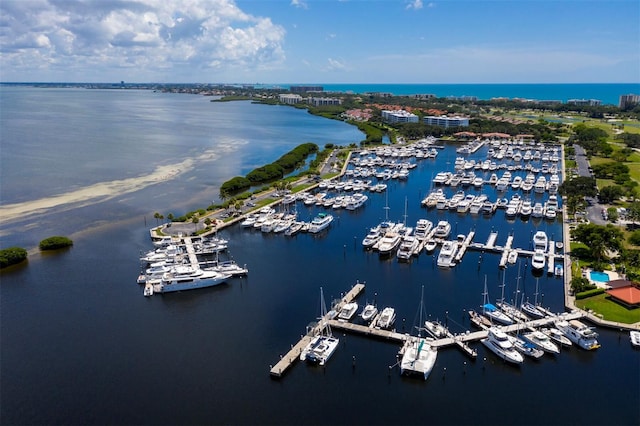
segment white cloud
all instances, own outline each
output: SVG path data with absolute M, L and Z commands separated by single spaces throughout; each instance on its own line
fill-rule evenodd
M 176 79 L 194 73 L 213 76 L 208 81 L 215 81 L 213 70 L 232 70 L 245 72 L 273 67 L 284 61 L 283 45 L 285 37 L 284 27 L 273 23 L 269 18 L 252 16 L 241 11 L 232 0 L 165 0 L 161 1 L 149 0 L 78 1 L 60 0 L 2 0 L 0 4 L 0 46 L 3 80 L 23 80 L 38 70 L 40 77 L 48 70 L 53 75 L 66 75 L 70 78 L 91 81 L 93 76 L 100 78 L 99 74 L 120 76 L 122 68 L 135 70 L 136 74 L 121 77 L 130 81 L 157 81 L 170 74 Z
M 346 65 L 343 60 L 336 59 L 332 58 L 328 58 L 328 65 L 327 70 L 330 71 L 344 71 L 348 69 Z
M 418 10 L 423 8 L 423 4 L 422 0 L 412 0 L 407 4 L 406 9 L 409 9 Z
M 291 0 L 291 1 L 290 5 L 295 7 L 300 8 L 307 9 L 308 7 L 307 3 L 305 1 L 301 0 Z

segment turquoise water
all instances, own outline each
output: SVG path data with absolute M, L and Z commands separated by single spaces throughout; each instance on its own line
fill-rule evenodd
M 606 273 L 598 271 L 591 271 L 590 273 L 590 277 L 593 281 L 602 282 L 608 282 L 610 279 L 608 275 Z
M 486 100 L 496 97 L 519 98 L 542 100 L 557 100 L 565 102 L 569 99 L 599 99 L 604 104 L 618 105 L 620 95 L 634 93 L 640 93 L 640 83 L 624 83 L 582 84 L 575 84 L 327 84 L 323 85 L 325 91 L 351 92 L 356 93 L 377 92 L 392 93 L 396 95 L 433 94 L 439 97 L 454 96 L 475 96 L 479 99 Z M 286 88 L 290 85 L 282 85 Z

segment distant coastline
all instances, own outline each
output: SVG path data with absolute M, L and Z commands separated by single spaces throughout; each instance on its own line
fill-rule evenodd
M 437 97 L 474 97 L 480 100 L 489 100 L 493 98 L 517 98 L 544 101 L 558 101 L 565 102 L 570 99 L 596 99 L 601 101 L 603 105 L 618 105 L 620 95 L 628 94 L 640 94 L 640 82 L 634 83 L 526 83 L 516 84 L 512 83 L 500 84 L 493 83 L 433 84 L 388 84 L 372 83 L 312 84 L 322 86 L 325 92 L 362 94 L 369 93 L 386 93 L 397 96 L 406 96 L 422 94 L 431 94 Z M 88 82 L 0 82 L 1 85 L 33 86 L 59 88 L 117 89 L 158 90 L 168 87 L 181 87 L 188 91 L 188 89 L 211 87 L 253 87 L 259 89 L 287 90 L 292 86 L 301 85 L 297 83 L 267 84 L 193 83 L 176 83 Z

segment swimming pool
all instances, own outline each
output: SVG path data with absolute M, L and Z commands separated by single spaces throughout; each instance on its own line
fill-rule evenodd
M 590 275 L 591 280 L 598 282 L 607 282 L 611 279 L 607 273 L 598 271 L 592 271 L 591 270 Z

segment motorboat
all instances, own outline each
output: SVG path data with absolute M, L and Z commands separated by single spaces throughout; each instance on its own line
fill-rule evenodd
M 299 221 L 295 221 L 284 232 L 286 236 L 292 236 L 296 234 L 301 231 L 304 225 L 304 222 Z
M 392 327 L 395 322 L 396 316 L 394 308 L 390 307 L 385 307 L 378 318 L 376 325 L 376 327 L 384 329 L 388 329 Z
M 558 354 L 560 351 L 558 347 L 551 339 L 548 335 L 538 330 L 522 334 L 523 338 L 540 349 L 548 353 L 554 354 Z
M 378 312 L 378 311 L 377 307 L 373 304 L 367 304 L 364 308 L 361 314 L 361 316 L 362 320 L 368 323 L 374 319 Z
M 419 239 L 424 239 L 429 233 L 433 227 L 433 223 L 431 221 L 421 218 L 423 219 L 418 219 L 414 232 L 415 237 Z
M 542 218 L 544 215 L 544 208 L 542 204 L 543 203 L 538 202 L 534 204 L 531 215 L 534 218 Z
M 544 269 L 546 262 L 546 260 L 545 255 L 543 251 L 539 249 L 536 249 L 532 258 L 531 265 L 534 270 L 539 270 Z
M 515 348 L 506 333 L 499 328 L 494 326 L 493 326 L 488 329 L 488 334 L 487 338 L 482 339 L 481 342 L 484 345 L 495 354 L 502 359 L 513 364 L 518 365 L 522 364 L 524 361 L 523 357 Z
M 424 322 L 424 327 L 427 332 L 436 339 L 444 338 L 448 336 L 448 332 L 446 328 L 440 322 L 436 321 L 430 321 L 428 320 Z
M 561 346 L 566 346 L 568 347 L 572 346 L 572 343 L 561 331 L 554 327 L 549 327 L 547 328 L 541 328 L 540 331 L 548 335 L 552 341 L 556 342 Z
M 339 320 L 343 320 L 347 321 L 351 319 L 356 313 L 358 309 L 358 303 L 356 302 L 352 302 L 350 303 L 346 303 L 340 310 L 338 317 Z
M 594 329 L 577 320 L 568 321 L 563 319 L 560 319 L 555 322 L 555 326 L 567 337 L 575 344 L 582 348 L 582 349 L 591 350 L 599 348 L 600 346 L 597 340 L 598 334 Z
M 430 253 L 434 251 L 437 246 L 437 242 L 434 240 L 429 240 L 425 245 L 425 251 L 428 253 Z
M 381 255 L 388 255 L 392 253 L 396 250 L 400 243 L 402 239 L 401 235 L 399 233 L 392 231 L 388 231 L 378 242 L 375 246 Z
M 363 247 L 368 249 L 372 247 L 381 239 L 384 234 L 384 232 L 380 225 L 371 228 L 368 233 L 362 241 Z
M 425 381 L 434 367 L 437 357 L 437 349 L 429 344 L 425 338 L 415 337 L 409 337 L 406 342 L 403 349 L 403 356 L 400 365 L 401 375 L 408 375 L 416 374 L 422 376 Z
M 634 330 L 630 330 L 629 334 L 630 340 L 630 342 L 634 348 L 640 348 L 640 331 Z
M 450 235 L 451 229 L 451 225 L 448 221 L 442 220 L 438 222 L 434 233 L 434 237 L 439 238 L 445 239 L 446 238 Z
M 548 245 L 548 239 L 547 235 L 544 231 L 540 230 L 537 230 L 533 237 L 533 242 L 534 250 L 538 250 L 539 249 L 543 251 L 547 251 Z
M 241 266 L 237 264 L 234 260 L 218 261 L 214 266 L 204 268 L 204 270 L 213 271 L 224 274 L 228 274 L 232 276 L 244 276 L 248 274 L 248 270 L 246 266 Z
M 144 289 L 143 294 L 145 297 L 149 297 L 153 295 L 154 291 L 154 290 L 153 286 L 151 282 L 147 282 L 145 285 Z
M 406 261 L 410 259 L 413 255 L 417 253 L 419 244 L 419 240 L 415 236 L 411 235 L 407 235 L 403 237 L 396 253 L 397 258 L 400 260 Z
M 437 266 L 442 267 L 451 267 L 455 265 L 455 256 L 458 250 L 458 244 L 453 241 L 445 241 L 443 244 L 437 259 Z
M 368 200 L 368 196 L 364 194 L 360 193 L 355 193 L 349 198 L 345 208 L 348 210 L 355 210 L 361 207 Z
M 334 218 L 331 214 L 324 213 L 320 213 L 311 221 L 308 232 L 313 233 L 318 233 L 330 226 L 330 225 Z

